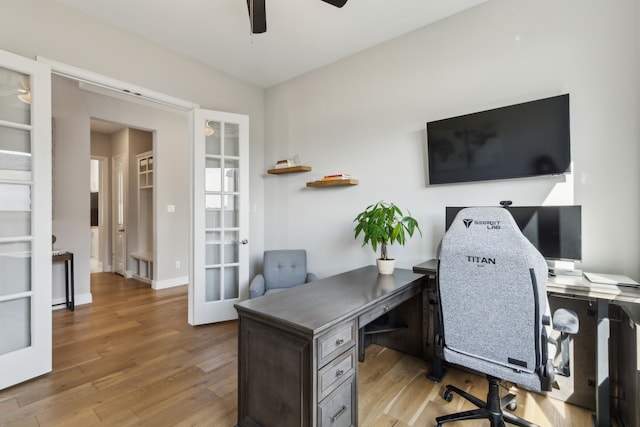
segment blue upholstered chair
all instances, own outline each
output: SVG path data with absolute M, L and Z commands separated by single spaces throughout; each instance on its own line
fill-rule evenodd
M 483 418 L 491 420 L 491 426 L 503 426 L 505 422 L 528 427 L 535 425 L 502 410 L 505 406 L 515 410 L 514 394 L 500 398 L 498 381 L 505 380 L 534 391 L 550 390 L 557 370 L 552 366 L 558 345 L 550 336 L 551 321 L 546 289 L 548 269 L 546 261 L 521 232 L 508 210 L 496 207 L 492 208 L 468 208 L 460 211 L 441 242 L 438 271 L 438 290 L 441 308 L 442 330 L 438 342 L 441 354 L 445 361 L 485 374 L 490 384 L 486 403 L 454 386 L 447 385 L 443 397 L 450 402 L 455 392 L 473 403 L 478 409 L 436 418 L 437 426 L 452 421 Z M 554 316 L 554 327 L 565 335 L 578 332 L 578 320 L 576 314 L 560 308 Z
M 258 275 L 251 281 L 249 289 L 249 298 L 254 298 L 260 296 L 285 290 L 289 288 L 316 280 L 315 274 L 307 272 L 307 259 L 305 250 L 270 250 L 264 252 L 263 265 L 263 273 Z

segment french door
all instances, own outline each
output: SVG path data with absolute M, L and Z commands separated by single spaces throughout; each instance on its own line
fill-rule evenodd
M 127 209 L 126 202 L 127 174 L 125 170 L 127 157 L 124 153 L 112 157 L 112 236 L 112 242 L 113 248 L 112 259 L 113 271 L 125 277 L 126 273 L 126 215 Z
M 52 370 L 51 280 L 52 240 L 51 229 L 52 208 L 51 131 L 51 79 L 49 66 L 0 50 L 0 341 L 0 390 Z
M 195 325 L 229 320 L 238 317 L 233 305 L 248 296 L 248 204 L 248 151 L 249 147 L 248 128 L 248 116 L 200 109 L 196 109 L 191 113 L 192 145 L 192 203 L 191 258 L 189 285 L 189 323 Z

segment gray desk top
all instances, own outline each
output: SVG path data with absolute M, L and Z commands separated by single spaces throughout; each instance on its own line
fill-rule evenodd
M 379 275 L 375 266 L 367 266 L 289 289 L 285 291 L 247 300 L 235 305 L 239 314 L 266 318 L 273 322 L 279 323 L 306 333 L 316 334 L 344 319 L 365 310 L 370 306 L 401 291 L 418 280 L 422 280 L 425 276 L 406 270 L 396 268 L 393 275 Z
M 585 299 L 603 299 L 619 305 L 623 308 L 634 322 L 640 324 L 640 288 L 634 287 L 605 284 L 593 283 L 581 276 L 567 276 L 560 275 L 556 276 L 549 276 L 547 284 L 547 292 L 566 295 L 574 296 Z M 437 261 L 432 259 L 413 267 L 413 271 L 433 275 L 437 274 Z

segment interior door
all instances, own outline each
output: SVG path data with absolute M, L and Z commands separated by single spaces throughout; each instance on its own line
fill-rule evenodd
M 197 109 L 190 116 L 193 133 L 192 154 L 192 218 L 189 293 L 189 323 L 193 325 L 236 319 L 237 315 L 234 304 L 248 296 L 248 226 L 249 214 L 248 151 L 249 147 L 248 128 L 249 116 Z
M 114 272 L 121 275 L 125 276 L 126 260 L 126 206 L 125 202 L 126 198 L 127 179 L 126 172 L 126 154 L 119 154 L 112 157 L 112 237 L 113 258 L 112 260 Z
M 51 311 L 52 242 L 51 167 L 51 78 L 48 66 L 0 50 L 0 326 L 0 390 L 52 370 Z

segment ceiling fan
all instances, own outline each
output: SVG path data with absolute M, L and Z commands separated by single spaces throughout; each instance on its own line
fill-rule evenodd
M 248 8 L 251 27 L 251 33 L 256 34 L 266 32 L 266 17 L 265 0 L 247 0 L 247 4 Z M 343 7 L 346 4 L 347 0 L 321 0 L 339 8 Z

